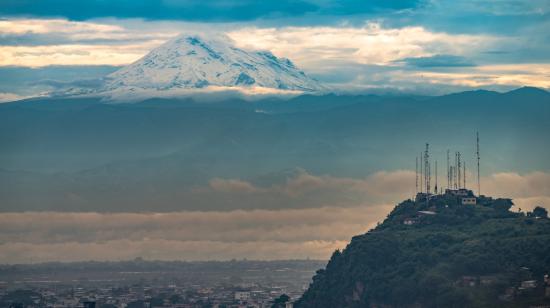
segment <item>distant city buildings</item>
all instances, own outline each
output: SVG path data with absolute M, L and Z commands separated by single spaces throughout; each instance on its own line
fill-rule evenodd
M 237 261 L 205 263 L 181 262 L 177 264 L 148 262 L 138 260 L 122 266 L 103 264 L 103 268 L 112 266 L 109 271 L 95 272 L 98 266 L 92 263 L 88 265 L 65 265 L 66 270 L 55 267 L 49 268 L 49 272 L 43 269 L 39 270 L 20 271 L 14 267 L 14 273 L 0 272 L 4 280 L 0 284 L 0 307 L 13 308 L 200 308 L 208 307 L 215 308 L 271 308 L 275 300 L 286 294 L 289 299 L 282 307 L 291 308 L 293 304 L 302 294 L 309 284 L 314 273 L 325 262 L 319 261 Z M 56 280 L 50 278 L 59 275 Z M 123 268 L 127 265 L 131 270 Z M 83 270 L 87 266 L 91 268 Z

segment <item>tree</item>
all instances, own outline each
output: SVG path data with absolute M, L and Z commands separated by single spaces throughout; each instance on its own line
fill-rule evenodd
M 541 218 L 548 218 L 548 213 L 546 209 L 542 207 L 538 206 L 536 206 L 532 213 L 533 213 L 533 216 Z
M 509 209 L 513 206 L 513 202 L 509 199 L 500 198 L 493 201 L 492 206 L 495 210 L 505 212 L 509 211 Z M 521 208 L 519 208 L 520 213 L 521 212 Z
M 283 294 L 278 298 L 276 298 L 273 302 L 273 306 L 272 304 L 271 308 L 283 308 L 287 305 L 286 304 L 290 299 L 289 295 Z

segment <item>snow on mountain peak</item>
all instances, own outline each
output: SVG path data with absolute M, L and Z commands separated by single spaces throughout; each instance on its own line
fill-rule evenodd
M 235 47 L 230 44 L 230 39 L 204 39 L 198 36 L 180 35 L 153 50 L 137 61 L 107 76 L 101 92 L 113 92 L 143 90 L 153 90 L 157 91 L 191 89 L 218 88 L 222 87 L 235 88 L 263 88 L 287 91 L 313 92 L 326 90 L 319 82 L 309 77 L 295 66 L 289 59 L 276 57 L 270 51 L 247 51 Z

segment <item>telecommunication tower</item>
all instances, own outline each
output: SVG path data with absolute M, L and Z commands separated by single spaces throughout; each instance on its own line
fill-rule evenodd
M 477 173 L 478 195 L 481 195 L 480 182 L 480 155 L 479 138 L 479 134 L 480 133 L 476 132 L 476 147 L 477 165 Z

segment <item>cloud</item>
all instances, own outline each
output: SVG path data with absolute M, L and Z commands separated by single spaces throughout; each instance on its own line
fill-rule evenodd
M 73 213 L 49 212 L 4 213 L 0 217 L 0 263 L 45 261 L 110 260 L 135 258 L 139 256 L 151 259 L 178 260 L 196 260 L 246 258 L 253 259 L 328 258 L 335 249 L 343 248 L 352 235 L 366 232 L 377 221 L 383 218 L 391 206 L 387 205 L 349 208 L 325 208 L 286 210 L 264 210 L 217 212 L 130 213 Z
M 177 30 L 160 27 L 160 29 L 132 28 L 131 22 L 126 26 L 116 24 L 105 20 L 101 22 L 77 22 L 64 19 L 9 19 L 0 21 L 0 66 L 16 66 L 39 67 L 54 65 L 126 65 L 136 60 L 155 47 L 178 34 Z
M 102 84 L 102 79 L 86 79 L 76 80 L 68 82 L 48 79 L 43 79 L 45 80 L 41 80 L 34 82 L 30 82 L 29 85 L 42 85 L 50 87 L 54 89 L 64 89 L 73 87 L 82 88 L 99 88 Z
M 168 0 L 164 1 L 150 0 L 135 3 L 130 1 L 116 0 L 107 2 L 88 0 L 84 0 L 77 3 L 69 0 L 48 0 L 37 3 L 29 0 L 3 2 L 0 8 L 0 14 L 8 16 L 26 16 L 47 17 L 58 16 L 73 20 L 84 20 L 105 17 L 128 18 L 141 18 L 149 20 L 178 20 L 216 22 L 225 21 L 249 21 L 261 18 L 268 19 L 311 16 L 337 15 L 354 15 L 367 13 L 399 11 L 417 7 L 420 0 L 401 0 L 393 1 L 373 0 L 368 2 L 356 0 L 266 0 L 262 1 L 246 0 L 234 1 L 214 0 L 208 1 L 186 0 Z
M 540 196 L 550 196 L 550 174 L 543 172 L 534 172 L 523 175 L 511 172 L 504 172 L 502 173 L 497 173 L 482 179 L 483 183 L 483 191 L 488 193 L 515 198 L 520 198 Z
M 260 192 L 263 190 L 256 187 L 248 182 L 236 179 L 231 179 L 227 180 L 225 179 L 216 178 L 211 180 L 210 180 L 209 184 L 212 190 L 220 192 L 241 193 L 251 193 Z
M 18 242 L 35 243 L 53 243 L 74 242 L 87 243 L 126 239 L 130 240 L 157 239 L 192 241 L 241 242 L 256 241 L 298 242 L 309 241 L 335 241 L 346 240 L 355 233 L 365 231 L 386 215 L 391 206 L 390 204 L 353 207 L 349 208 L 325 207 L 306 209 L 260 210 L 205 211 L 189 211 L 162 213 L 109 213 L 39 212 L 5 213 L 0 217 L 2 234 L 0 236 L 0 243 Z
M 76 86 L 81 87 L 94 87 L 102 77 L 118 69 L 118 67 L 112 66 L 75 66 L 63 65 L 61 66 L 47 66 L 38 68 L 20 67 L 14 66 L 0 67 L 0 92 L 6 92 L 25 97 L 39 95 L 43 93 L 64 88 Z
M 104 17 L 131 18 L 142 18 L 152 20 L 166 20 L 217 21 L 234 21 L 251 20 L 262 17 L 277 16 L 291 16 L 302 15 L 318 8 L 314 4 L 304 1 L 279 0 L 275 1 L 261 1 L 245 0 L 232 2 L 220 0 L 209 1 L 185 0 L 175 0 L 161 1 L 149 0 L 136 3 L 130 1 L 118 0 L 106 2 L 88 0 L 84 0 L 77 3 L 69 0 L 49 0 L 38 3 L 28 0 L 24 0 L 15 2 L 11 1 L 4 3 L 0 9 L 0 14 L 11 16 L 37 16 L 44 17 L 61 16 L 73 20 L 83 20 Z
M 407 58 L 402 59 L 394 61 L 397 63 L 403 63 L 407 65 L 419 68 L 447 67 L 467 67 L 476 66 L 474 63 L 465 58 L 460 56 L 448 55 L 436 55 L 427 57 Z
M 48 262 L 99 261 L 129 260 L 138 257 L 151 260 L 179 260 L 192 261 L 241 259 L 246 258 L 252 260 L 275 260 L 304 259 L 308 258 L 321 260 L 328 259 L 335 250 L 344 248 L 348 241 L 313 241 L 293 243 L 269 242 L 245 242 L 241 243 L 202 241 L 145 240 L 137 241 L 121 240 L 84 244 L 73 242 L 54 244 L 9 243 L 0 245 L 0 262 L 21 264 L 22 263 Z
M 370 92 L 374 89 L 392 88 L 405 92 L 414 92 L 419 94 L 436 95 L 482 87 L 501 91 L 526 85 L 544 88 L 550 87 L 549 65 L 543 55 L 550 44 L 539 37 L 541 30 L 531 30 L 527 36 L 507 36 L 503 34 L 456 34 L 438 31 L 419 26 L 389 27 L 383 23 L 375 22 L 368 22 L 360 27 L 329 27 L 325 26 L 268 28 L 246 27 L 229 31 L 228 34 L 240 47 L 258 49 L 268 49 L 278 56 L 290 58 L 312 76 L 340 91 Z M 486 50 L 513 50 L 513 52 L 488 56 Z M 518 50 L 518 41 L 523 47 Z
M 51 65 L 125 65 L 138 59 L 153 47 L 139 44 L 135 45 L 114 46 L 108 45 L 84 45 L 77 44 L 73 45 L 58 45 L 33 47 L 27 46 L 4 46 L 0 47 L 0 66 L 17 66 L 40 67 Z
M 109 20 L 80 22 L 71 21 L 64 19 L 8 19 L 4 20 L 0 20 L 0 45 L 13 46 L 72 45 L 79 44 L 102 45 L 109 44 L 113 45 L 145 43 L 149 41 L 154 41 L 161 42 L 169 39 L 178 34 L 178 32 L 173 30 L 161 29 L 164 31 L 149 31 L 146 29 L 136 30 L 120 24 L 109 22 Z
M 405 58 L 433 56 L 439 54 L 467 54 L 469 50 L 490 46 L 497 38 L 485 35 L 453 35 L 442 32 L 435 32 L 419 26 L 412 27 L 388 28 L 377 22 L 369 22 L 361 27 L 302 27 L 262 28 L 250 27 L 231 31 L 227 34 L 241 47 L 271 50 L 274 54 L 289 58 L 307 68 L 315 67 L 330 68 L 332 64 L 349 62 L 373 65 L 392 65 L 394 61 Z
M 422 57 L 440 54 L 463 54 L 472 49 L 489 47 L 496 38 L 484 35 L 454 35 L 430 31 L 422 27 L 385 28 L 380 22 L 369 22 L 360 27 L 350 27 L 340 26 L 259 28 L 234 25 L 192 25 L 184 23 L 164 23 L 112 21 L 77 22 L 60 19 L 15 19 L 0 21 L 0 36 L 2 43 L 0 50 L 3 60 L 0 65 L 16 65 L 37 66 L 61 64 L 54 56 L 58 53 L 71 54 L 78 52 L 87 52 L 88 56 L 79 58 L 81 64 L 100 64 L 117 65 L 130 63 L 179 32 L 206 31 L 212 34 L 225 32 L 241 47 L 253 49 L 269 50 L 280 56 L 288 57 L 307 69 L 330 66 L 339 62 L 385 65 L 392 65 L 392 61 L 410 57 Z M 41 64 L 30 56 L 43 53 L 44 60 Z M 69 64 L 75 64 L 69 59 Z
M 425 71 L 403 72 L 396 72 L 392 74 L 393 82 L 397 84 L 401 81 L 407 81 L 413 78 L 420 84 L 445 85 L 451 85 L 460 86 L 464 89 L 471 88 L 477 88 L 498 89 L 498 86 L 507 86 L 507 89 L 517 88 L 519 86 L 530 86 L 542 88 L 550 88 L 550 64 L 540 63 L 538 64 L 520 64 L 498 65 L 480 65 L 466 71 Z
M 286 179 L 281 183 L 275 183 L 269 186 L 260 186 L 251 182 L 235 179 L 225 179 L 217 178 L 210 181 L 208 187 L 195 188 L 193 192 L 201 196 L 217 196 L 222 200 L 234 200 L 241 202 L 241 206 L 248 208 L 247 204 L 280 204 L 276 207 L 313 207 L 335 205 L 346 207 L 362 204 L 374 204 L 406 198 L 413 195 L 414 172 L 402 170 L 390 172 L 377 172 L 365 178 L 355 178 L 335 177 L 327 175 L 313 175 L 299 168 L 296 173 Z
M 10 102 L 20 100 L 25 98 L 26 97 L 13 93 L 6 93 L 0 92 L 0 103 Z
M 141 256 L 150 259 L 173 260 L 201 260 L 242 258 L 259 259 L 317 258 L 326 260 L 335 249 L 344 247 L 352 236 L 363 233 L 372 228 L 388 214 L 396 203 L 406 198 L 414 184 L 414 173 L 409 171 L 378 172 L 365 179 L 342 178 L 327 176 L 314 176 L 303 171 L 280 183 L 268 186 L 260 186 L 251 182 L 235 179 L 214 179 L 200 192 L 208 194 L 221 193 L 226 200 L 235 197 L 243 202 L 249 202 L 245 196 L 258 195 L 275 195 L 282 204 L 294 198 L 302 201 L 303 196 L 320 194 L 324 202 L 318 202 L 316 207 L 298 208 L 198 211 L 101 213 L 97 212 L 39 212 L 1 213 L 0 218 L 0 263 L 51 261 L 107 260 L 130 259 Z M 482 177 L 482 193 L 495 197 L 513 197 L 517 208 L 527 211 L 538 205 L 550 209 L 550 173 L 536 172 L 521 174 L 507 172 Z M 347 197 L 358 193 L 363 197 L 361 203 Z M 327 200 L 328 195 L 336 195 L 336 199 Z M 387 202 L 376 202 L 381 199 L 392 200 Z M 468 179 L 475 178 L 468 172 Z M 337 202 L 331 206 L 328 201 Z
M 310 75 L 327 84 L 338 92 L 373 92 L 390 88 L 398 91 L 434 95 L 482 87 L 501 91 L 525 85 L 547 88 L 550 83 L 547 60 L 548 39 L 538 34 L 545 28 L 543 23 L 523 30 L 523 35 L 488 34 L 484 33 L 471 34 L 449 33 L 418 25 L 393 25 L 384 20 L 364 20 L 359 24 L 348 24 L 305 26 L 261 26 L 248 23 L 192 23 L 188 22 L 105 19 L 86 21 L 72 21 L 64 19 L 8 19 L 0 21 L 0 66 L 24 66 L 37 68 L 52 65 L 102 65 L 121 66 L 133 62 L 178 33 L 206 33 L 210 35 L 228 35 L 240 48 L 269 50 L 278 56 L 289 58 Z M 507 50 L 504 54 L 487 54 L 492 50 Z M 504 67 L 517 67 L 513 71 Z M 53 76 L 45 79 L 57 80 Z

